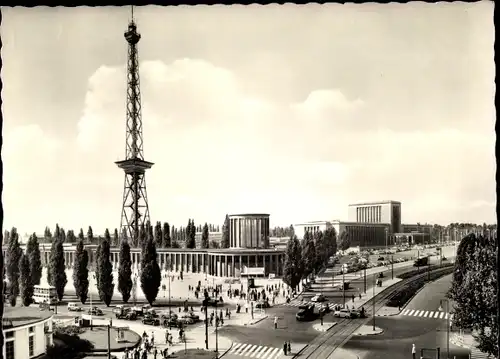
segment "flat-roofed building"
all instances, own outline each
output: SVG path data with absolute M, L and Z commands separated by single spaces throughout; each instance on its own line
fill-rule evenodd
M 401 202 L 390 200 L 383 201 L 378 201 L 349 204 L 348 209 L 348 222 L 367 223 L 390 223 L 390 233 L 397 233 L 401 232 Z
M 304 238 L 305 231 L 313 234 L 317 232 L 323 232 L 327 229 L 332 227 L 332 222 L 330 221 L 312 221 L 310 222 L 305 222 L 293 225 L 295 234 L 299 240 Z

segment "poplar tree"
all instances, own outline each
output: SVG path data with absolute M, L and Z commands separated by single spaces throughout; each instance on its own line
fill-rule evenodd
M 29 260 L 30 268 L 29 273 L 30 271 L 31 280 L 33 285 L 39 285 L 41 281 L 42 273 L 42 268 L 41 255 L 38 241 L 37 237 L 34 232 L 30 237 L 27 244 L 26 251 Z
M 16 227 L 13 227 L 10 234 L 8 245 L 6 252 L 6 273 L 10 288 L 9 295 L 9 299 L 11 306 L 15 306 L 20 289 L 19 288 L 19 279 L 20 275 L 19 268 L 19 264 L 22 254 L 22 250 L 19 243 L 19 238 Z
M 304 263 L 304 274 L 303 272 L 305 278 L 312 274 L 316 266 L 317 261 L 315 244 L 311 234 L 307 231 L 306 231 L 303 238 L 302 247 L 302 256 Z
M 91 226 L 89 226 L 88 229 L 87 234 L 87 238 L 90 244 L 93 244 L 94 238 L 93 231 Z
M 343 230 L 340 236 L 340 248 L 342 251 L 346 251 L 350 246 L 350 238 L 348 234 L 345 230 Z
M 89 274 L 88 267 L 89 257 L 87 252 L 84 247 L 83 239 L 80 239 L 76 247 L 74 268 L 73 277 L 73 282 L 75 289 L 76 295 L 79 299 L 82 304 L 85 304 L 88 297 L 89 283 Z
M 98 287 L 98 291 L 100 299 L 109 307 L 113 296 L 114 288 L 112 266 L 110 259 L 110 234 L 108 228 L 105 231 L 105 237 L 99 245 L 99 250 L 97 270 L 96 277 L 99 280 L 97 281 Z
M 84 241 L 85 238 L 84 233 L 82 228 L 80 228 L 80 231 L 78 235 L 78 240 Z
M 166 248 L 170 248 L 171 246 L 171 240 L 170 231 L 170 227 L 168 222 L 164 222 L 163 227 L 163 247 Z
M 302 250 L 301 245 L 299 241 L 294 234 L 288 241 L 285 255 L 284 270 L 283 281 L 294 290 L 295 290 L 301 279 L 303 277 L 304 265 L 302 258 Z
M 163 238 L 161 222 L 157 222 L 154 230 L 154 234 L 155 244 L 157 248 L 163 248 Z
M 30 264 L 29 259 L 27 255 L 23 254 L 21 257 L 19 264 L 20 278 L 20 293 L 22 304 L 25 306 L 29 306 L 33 302 L 34 286 L 31 278 L 30 271 Z
M 202 230 L 201 243 L 201 248 L 205 248 L 203 249 L 209 248 L 209 229 L 207 223 L 205 223 Z
M 59 237 L 54 239 L 54 244 L 51 251 L 49 267 L 51 272 L 51 276 L 49 284 L 55 287 L 59 301 L 61 301 L 64 295 L 64 290 L 67 283 L 67 278 L 65 270 L 65 264 L 63 244 Z
M 118 246 L 119 244 L 119 236 L 117 228 L 115 228 L 114 231 L 112 245 L 114 246 Z
M 229 217 L 226 213 L 226 215 L 222 229 L 222 236 L 221 247 L 224 248 L 229 248 L 230 244 L 229 222 Z
M 120 258 L 118 276 L 118 289 L 122 296 L 123 302 L 127 303 L 130 298 L 133 285 L 132 276 L 132 263 L 131 258 L 130 247 L 127 240 L 122 240 L 120 247 Z
M 150 305 L 152 305 L 156 298 L 158 294 L 161 282 L 161 273 L 160 268 L 157 262 L 156 248 L 152 239 L 149 239 L 144 247 L 141 264 L 142 269 L 141 274 L 141 286 L 142 290 L 146 297 L 146 298 Z
M 186 244 L 186 248 L 191 249 L 195 248 L 195 229 L 194 220 L 189 219 L 188 222 L 188 224 L 186 228 L 186 238 L 185 242 Z

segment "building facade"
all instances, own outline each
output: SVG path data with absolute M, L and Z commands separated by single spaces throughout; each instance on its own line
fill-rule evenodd
M 313 234 L 317 232 L 323 232 L 327 229 L 332 227 L 332 222 L 328 221 L 312 221 L 310 222 L 305 222 L 293 225 L 295 234 L 299 240 L 304 238 L 305 231 Z
M 269 214 L 237 214 L 235 215 L 229 215 L 229 220 L 230 248 L 269 248 Z
M 53 313 L 49 311 L 41 311 L 37 308 L 23 307 L 5 307 L 2 321 L 4 338 L 3 355 L 4 359 L 30 359 L 40 356 L 45 353 L 47 346 L 53 345 L 53 338 L 52 334 L 53 326 Z
M 397 233 L 401 232 L 401 202 L 390 200 L 386 201 L 368 202 L 353 204 L 348 205 L 348 222 L 369 223 L 391 223 L 390 232 L 393 233 Z

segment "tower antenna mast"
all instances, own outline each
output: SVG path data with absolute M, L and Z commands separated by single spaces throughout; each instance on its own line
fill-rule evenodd
M 127 77 L 126 133 L 125 160 L 114 162 L 118 167 L 124 171 L 125 175 L 122 210 L 120 226 L 120 233 L 122 238 L 127 237 L 132 240 L 132 243 L 138 243 L 139 230 L 142 225 L 147 224 L 150 220 L 149 210 L 146 187 L 145 174 L 146 170 L 150 168 L 155 164 L 144 160 L 143 141 L 143 130 L 141 112 L 141 100 L 140 89 L 138 52 L 137 45 L 141 37 L 134 22 L 133 15 L 133 5 L 132 8 L 132 18 L 128 25 L 128 30 L 123 34 L 128 44 Z

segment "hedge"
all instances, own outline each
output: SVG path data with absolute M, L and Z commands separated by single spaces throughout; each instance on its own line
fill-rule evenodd
M 388 301 L 386 305 L 390 307 L 398 307 L 402 306 L 408 302 L 415 295 L 417 291 L 423 287 L 429 280 L 432 281 L 452 273 L 453 269 L 453 266 L 447 266 L 446 270 L 440 271 L 430 272 L 429 276 L 422 277 L 408 284 L 400 290 L 396 291 L 392 297 Z

